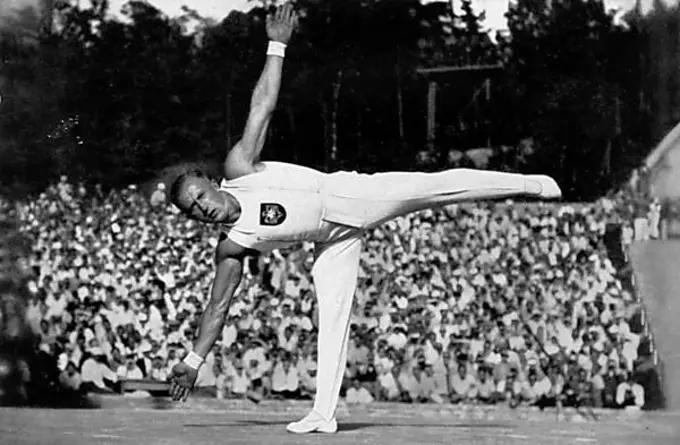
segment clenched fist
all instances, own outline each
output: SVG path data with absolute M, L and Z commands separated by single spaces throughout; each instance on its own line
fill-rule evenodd
M 289 1 L 283 5 L 276 8 L 275 12 L 268 14 L 266 21 L 266 30 L 269 40 L 279 42 L 287 45 L 288 44 L 297 25 L 298 21 L 298 17 L 291 3 Z
M 192 368 L 183 362 L 179 362 L 174 366 L 168 379 L 170 383 L 170 393 L 173 401 L 186 401 L 195 383 L 198 373 L 198 371 Z

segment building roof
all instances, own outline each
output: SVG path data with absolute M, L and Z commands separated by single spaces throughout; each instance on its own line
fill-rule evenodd
M 651 169 L 657 165 L 671 149 L 680 144 L 680 122 L 670 131 L 652 151 L 647 157 L 644 162 L 644 166 L 648 169 Z

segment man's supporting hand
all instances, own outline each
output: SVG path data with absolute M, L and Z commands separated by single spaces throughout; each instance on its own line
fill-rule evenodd
M 266 30 L 269 40 L 279 42 L 287 45 L 288 44 L 297 25 L 298 21 L 298 16 L 290 2 L 288 2 L 276 8 L 274 12 L 267 15 L 266 24 Z
M 215 257 L 217 268 L 211 291 L 211 296 L 201 318 L 198 336 L 193 349 L 182 361 L 174 366 L 169 377 L 171 397 L 175 401 L 185 401 L 194 385 L 198 374 L 198 370 L 204 359 L 212 348 L 224 325 L 224 319 L 228 311 L 231 299 L 240 282 L 243 268 L 244 250 L 224 237 L 218 245 Z
M 179 362 L 174 366 L 170 375 L 168 378 L 170 382 L 170 393 L 173 401 L 186 401 L 195 383 L 198 374 L 198 370 L 192 368 L 183 362 Z

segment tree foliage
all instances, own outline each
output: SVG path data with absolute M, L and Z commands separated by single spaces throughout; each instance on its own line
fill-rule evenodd
M 649 17 L 627 16 L 628 29 L 613 25 L 613 17 L 599 0 L 518 0 L 508 13 L 509 35 L 491 36 L 483 31 L 484 13 L 465 0 L 459 17 L 452 12 L 450 2 L 421 3 L 416 0 L 299 0 L 300 29 L 288 51 L 280 100 L 267 142 L 266 157 L 330 170 L 340 168 L 365 170 L 410 169 L 425 146 L 427 80 L 416 71 L 422 67 L 504 64 L 502 74 L 494 79 L 491 100 L 480 106 L 477 74 L 441 76 L 440 105 L 436 143 L 442 153 L 479 147 L 489 141 L 495 155 L 491 168 L 550 173 L 565 186 L 569 199 L 589 199 L 613 186 L 641 159 L 652 142 L 677 121 L 680 90 L 673 67 L 677 66 L 677 31 L 679 14 L 659 6 Z M 67 2 L 57 4 L 55 27 L 32 45 L 14 37 L 0 40 L 3 65 L 0 76 L 4 100 L 0 112 L 0 166 L 3 186 L 39 189 L 59 174 L 112 186 L 149 179 L 163 168 L 187 161 L 217 162 L 238 139 L 247 115 L 251 91 L 263 65 L 266 40 L 264 29 L 265 5 L 246 13 L 234 11 L 217 23 L 186 8 L 180 17 L 169 18 L 146 2 L 131 1 L 125 6 L 126 20 L 111 19 L 106 0 L 98 0 L 83 8 Z M 437 168 L 449 166 L 457 160 L 441 155 Z

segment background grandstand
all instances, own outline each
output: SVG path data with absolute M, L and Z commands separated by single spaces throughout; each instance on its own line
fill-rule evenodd
M 635 292 L 628 284 L 630 272 L 624 263 L 615 267 L 606 252 L 607 227 L 620 226 L 624 246 L 638 235 L 658 237 L 658 218 L 652 207 L 624 192 L 592 204 L 556 205 L 469 204 L 403 217 L 367 234 L 354 313 L 344 396 L 354 402 L 388 401 L 527 404 L 608 407 L 659 405 L 653 379 L 642 378 L 647 391 L 626 393 L 626 387 L 647 374 L 635 374 L 652 354 Z M 179 216 L 165 201 L 161 189 L 150 200 L 132 188 L 105 193 L 63 180 L 36 198 L 15 207 L 21 234 L 34 241 L 29 263 L 27 322 L 38 343 L 42 364 L 53 362 L 55 383 L 77 391 L 115 392 L 121 380 L 165 380 L 171 367 L 190 349 L 211 277 L 211 246 L 217 245 L 216 231 Z M 310 272 L 313 258 L 311 244 L 287 251 L 277 251 L 248 264 L 221 338 L 198 376 L 199 391 L 211 397 L 243 397 L 254 380 L 264 379 L 267 397 L 305 398 L 314 392 L 315 360 L 314 295 Z M 33 371 L 24 376 L 26 389 L 34 378 Z

